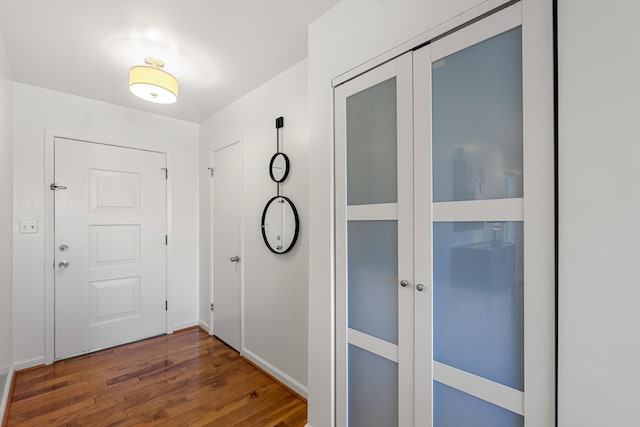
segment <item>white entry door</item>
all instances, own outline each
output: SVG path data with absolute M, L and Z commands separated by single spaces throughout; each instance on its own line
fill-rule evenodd
M 212 242 L 213 264 L 212 299 L 215 305 L 212 316 L 212 328 L 215 335 L 236 350 L 240 351 L 242 338 L 241 293 L 242 262 L 241 255 L 242 185 L 242 147 L 240 141 L 213 153 L 213 173 L 212 225 L 213 237 Z
M 55 138 L 55 183 L 67 189 L 58 188 L 55 194 L 55 358 L 59 359 L 160 334 L 166 332 L 166 179 L 165 175 L 166 159 L 164 154 L 72 140 Z

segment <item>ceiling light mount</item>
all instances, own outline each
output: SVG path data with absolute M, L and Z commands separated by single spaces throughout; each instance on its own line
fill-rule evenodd
M 165 62 L 160 59 L 152 57 L 148 57 L 144 59 L 146 65 L 134 66 L 129 69 L 129 87 L 131 92 L 135 95 L 145 100 L 156 103 L 167 104 L 176 102 L 178 94 L 178 82 L 175 77 L 163 69 Z
M 163 68 L 164 66 L 164 61 L 160 59 L 153 57 L 146 57 L 144 60 L 145 64 L 152 67 L 157 68 Z

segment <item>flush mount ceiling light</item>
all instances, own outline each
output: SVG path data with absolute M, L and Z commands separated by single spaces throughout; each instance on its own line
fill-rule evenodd
M 163 104 L 168 104 L 176 102 L 178 94 L 178 81 L 173 75 L 163 70 L 164 64 L 162 60 L 151 57 L 147 57 L 144 62 L 148 65 L 131 67 L 129 73 L 129 87 L 131 92 L 138 97 L 151 102 Z

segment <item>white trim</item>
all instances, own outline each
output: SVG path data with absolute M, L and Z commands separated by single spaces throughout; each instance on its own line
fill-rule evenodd
M 8 403 L 9 395 L 14 377 L 14 367 L 10 367 L 10 368 L 6 374 L 7 375 L 6 380 L 2 394 L 0 398 L 0 420 L 4 419 L 5 411 L 9 410 L 8 409 Z
M 15 362 L 13 366 L 14 372 L 33 367 L 46 364 L 45 357 L 41 356 L 33 357 L 34 358 L 25 359 L 21 361 Z
M 511 199 L 477 200 L 452 202 L 441 202 L 433 203 L 433 222 L 440 222 L 469 221 L 475 222 L 478 221 L 522 221 L 524 217 L 523 214 L 523 198 L 513 198 Z
M 524 393 L 520 391 L 444 364 L 433 360 L 433 378 L 434 380 L 501 407 L 520 415 L 524 415 Z
M 191 321 L 181 322 L 174 325 L 174 329 L 170 332 L 167 333 L 172 333 L 178 330 L 184 329 L 199 325 L 199 323 L 196 319 Z
M 240 344 L 242 351 L 239 353 L 244 357 L 245 339 L 245 259 L 245 223 L 244 219 L 245 215 L 245 201 L 244 174 L 245 166 L 244 161 L 245 157 L 244 149 L 245 147 L 242 135 L 237 137 L 237 141 L 240 145 L 241 155 L 241 167 L 240 176 L 241 182 L 240 231 L 240 296 L 240 303 L 241 339 Z M 305 388 L 305 398 L 306 396 L 306 386 Z
M 408 53 L 396 59 L 397 111 L 397 185 L 398 219 L 397 225 L 398 251 L 397 255 L 398 271 L 398 281 L 406 280 L 412 285 L 415 279 L 414 260 L 414 172 L 413 168 L 414 148 L 413 107 L 413 53 Z M 396 283 L 398 310 L 397 318 L 398 326 L 398 425 L 403 426 L 415 425 L 414 415 L 415 409 L 414 391 L 415 387 L 414 369 L 415 359 L 414 309 L 415 287 L 411 286 L 403 287 Z
M 245 348 L 243 350 L 243 356 L 251 361 L 270 374 L 300 395 L 307 398 L 308 394 L 308 390 L 307 387 L 282 371 L 255 354 Z
M 334 266 L 333 277 L 333 284 L 334 292 L 331 305 L 334 309 L 333 317 L 334 345 L 331 353 L 335 360 L 334 371 L 335 379 L 332 387 L 331 406 L 334 410 L 336 421 L 335 425 L 339 427 L 347 426 L 347 408 L 348 355 L 347 318 L 348 303 L 347 282 L 347 228 L 346 153 L 346 101 L 348 85 L 337 87 L 333 92 L 334 121 L 333 126 L 333 160 L 334 170 L 332 175 L 334 179 L 333 197 L 334 217 L 332 230 L 334 231 L 334 254 L 331 265 Z
M 166 231 L 168 242 L 166 249 L 166 263 L 165 278 L 166 284 L 165 297 L 168 303 L 168 308 L 166 312 L 165 327 L 165 333 L 172 333 L 176 328 L 173 322 L 174 305 L 171 301 L 177 301 L 177 298 L 173 299 L 173 292 L 179 291 L 177 287 L 169 286 L 174 282 L 172 277 L 173 267 L 173 242 L 172 223 L 173 213 L 172 206 L 173 182 L 173 173 L 175 170 L 173 163 L 172 152 L 165 152 L 166 167 L 168 170 L 168 178 L 166 182 Z
M 334 411 L 336 421 L 335 426 L 342 427 L 347 425 L 347 396 L 348 367 L 347 306 L 347 234 L 346 147 L 346 101 L 348 85 L 337 87 L 333 92 L 333 107 L 334 111 L 333 122 L 333 162 L 334 170 L 332 174 L 334 179 L 333 198 L 333 211 L 334 253 L 331 264 L 334 268 L 333 275 L 333 284 L 334 292 L 331 305 L 334 309 L 332 330 L 334 334 L 334 344 L 331 353 L 334 359 L 334 375 L 335 379 L 332 385 L 331 407 Z
M 45 214 L 44 223 L 44 237 L 45 241 L 44 248 L 44 273 L 45 299 L 44 304 L 45 334 L 44 338 L 45 344 L 45 364 L 53 363 L 54 359 L 55 341 L 55 315 L 54 311 L 55 301 L 54 288 L 55 290 L 55 276 L 53 267 L 55 259 L 53 248 L 55 244 L 54 227 L 54 196 L 53 191 L 49 191 L 47 186 L 54 181 L 54 163 L 55 159 L 54 146 L 55 137 L 66 133 L 45 130 L 44 155 L 44 183 L 43 181 Z
M 210 327 L 208 323 L 203 321 L 204 320 L 199 320 L 198 322 L 198 326 L 205 330 L 210 335 L 212 335 L 210 331 Z
M 414 179 L 414 250 L 415 280 L 416 284 L 423 284 L 427 288 L 422 292 L 415 292 L 414 303 L 415 323 L 414 327 L 416 340 L 415 347 L 415 402 L 429 402 L 429 404 L 415 404 L 415 425 L 430 426 L 432 422 L 432 371 L 431 367 L 432 355 L 432 241 L 432 168 L 431 131 L 431 75 L 430 46 L 426 46 L 413 53 L 414 66 L 413 70 L 414 74 Z
M 436 62 L 445 57 L 498 35 L 521 25 L 521 3 L 517 3 L 497 13 L 491 15 L 465 28 L 463 28 L 433 43 L 431 49 L 431 61 Z
M 347 98 L 352 95 L 358 93 L 375 85 L 396 77 L 397 71 L 395 64 L 389 62 L 376 67 L 370 74 L 369 72 L 360 76 L 358 76 L 359 78 L 349 82 L 348 88 L 343 89 L 344 91 L 344 97 Z
M 388 203 L 386 204 L 353 205 L 347 206 L 347 221 L 360 220 L 398 220 L 398 203 Z
M 394 362 L 398 363 L 398 345 L 390 343 L 386 341 L 363 333 L 350 328 L 348 330 L 348 342 L 351 344 Z
M 55 303 L 55 278 L 53 269 L 55 240 L 54 231 L 54 202 L 53 191 L 48 190 L 49 185 L 54 181 L 55 150 L 55 138 L 75 140 L 83 142 L 164 154 L 167 168 L 169 169 L 169 175 L 166 185 L 166 210 L 167 216 L 166 231 L 168 238 L 166 257 L 165 290 L 165 298 L 169 301 L 173 288 L 172 271 L 173 248 L 172 227 L 172 173 L 173 167 L 171 151 L 158 151 L 127 145 L 102 137 L 52 129 L 45 129 L 44 136 L 44 205 L 45 209 L 44 228 L 44 275 L 45 297 L 44 305 L 45 333 L 44 339 L 45 345 L 45 353 L 43 357 L 38 357 L 14 364 L 14 368 L 18 370 L 41 364 L 50 364 L 54 362 L 55 356 L 55 315 L 54 311 Z M 166 311 L 164 333 L 172 333 L 174 329 L 171 321 L 171 304 L 168 311 Z
M 351 69 L 335 77 L 332 81 L 332 86 L 336 87 L 394 59 L 400 56 L 445 34 L 480 17 L 490 13 L 495 10 L 510 2 L 512 0 L 487 0 L 482 3 L 465 11 L 454 17 L 391 49 L 366 62 Z
M 214 198 L 214 183 L 213 179 L 215 174 L 214 163 L 214 151 L 209 151 L 209 172 L 209 208 L 208 212 L 209 234 L 209 255 L 207 260 L 209 267 L 208 299 L 209 335 L 213 336 L 215 334 L 214 327 L 214 319 L 213 310 L 211 310 L 211 304 L 214 304 L 213 300 L 214 282 L 214 267 L 213 263 L 214 243 L 214 227 L 213 220 Z
M 554 425 L 556 397 L 555 356 L 555 278 L 554 175 L 553 171 L 554 157 L 554 89 L 553 54 L 553 10 L 551 1 L 523 1 L 522 41 L 523 45 L 523 162 L 524 176 L 523 184 L 524 202 L 524 331 L 525 335 L 524 352 L 525 426 Z

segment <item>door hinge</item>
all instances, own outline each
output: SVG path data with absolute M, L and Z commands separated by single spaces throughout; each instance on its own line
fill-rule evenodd
M 168 311 L 168 302 L 169 301 L 165 300 L 165 311 Z
M 165 179 L 168 180 L 168 168 L 161 168 L 161 171 L 162 169 L 165 173 Z
M 169 245 L 168 244 L 168 236 L 169 235 L 165 234 L 165 246 Z
M 50 188 L 52 191 L 65 190 L 67 189 L 67 187 L 63 185 L 60 185 L 56 183 L 51 183 L 50 186 Z
M 214 303 L 210 303 L 210 311 L 214 311 L 214 307 L 215 305 Z
M 214 169 L 215 168 L 211 167 L 206 168 L 209 170 L 211 178 L 212 177 L 214 177 Z

